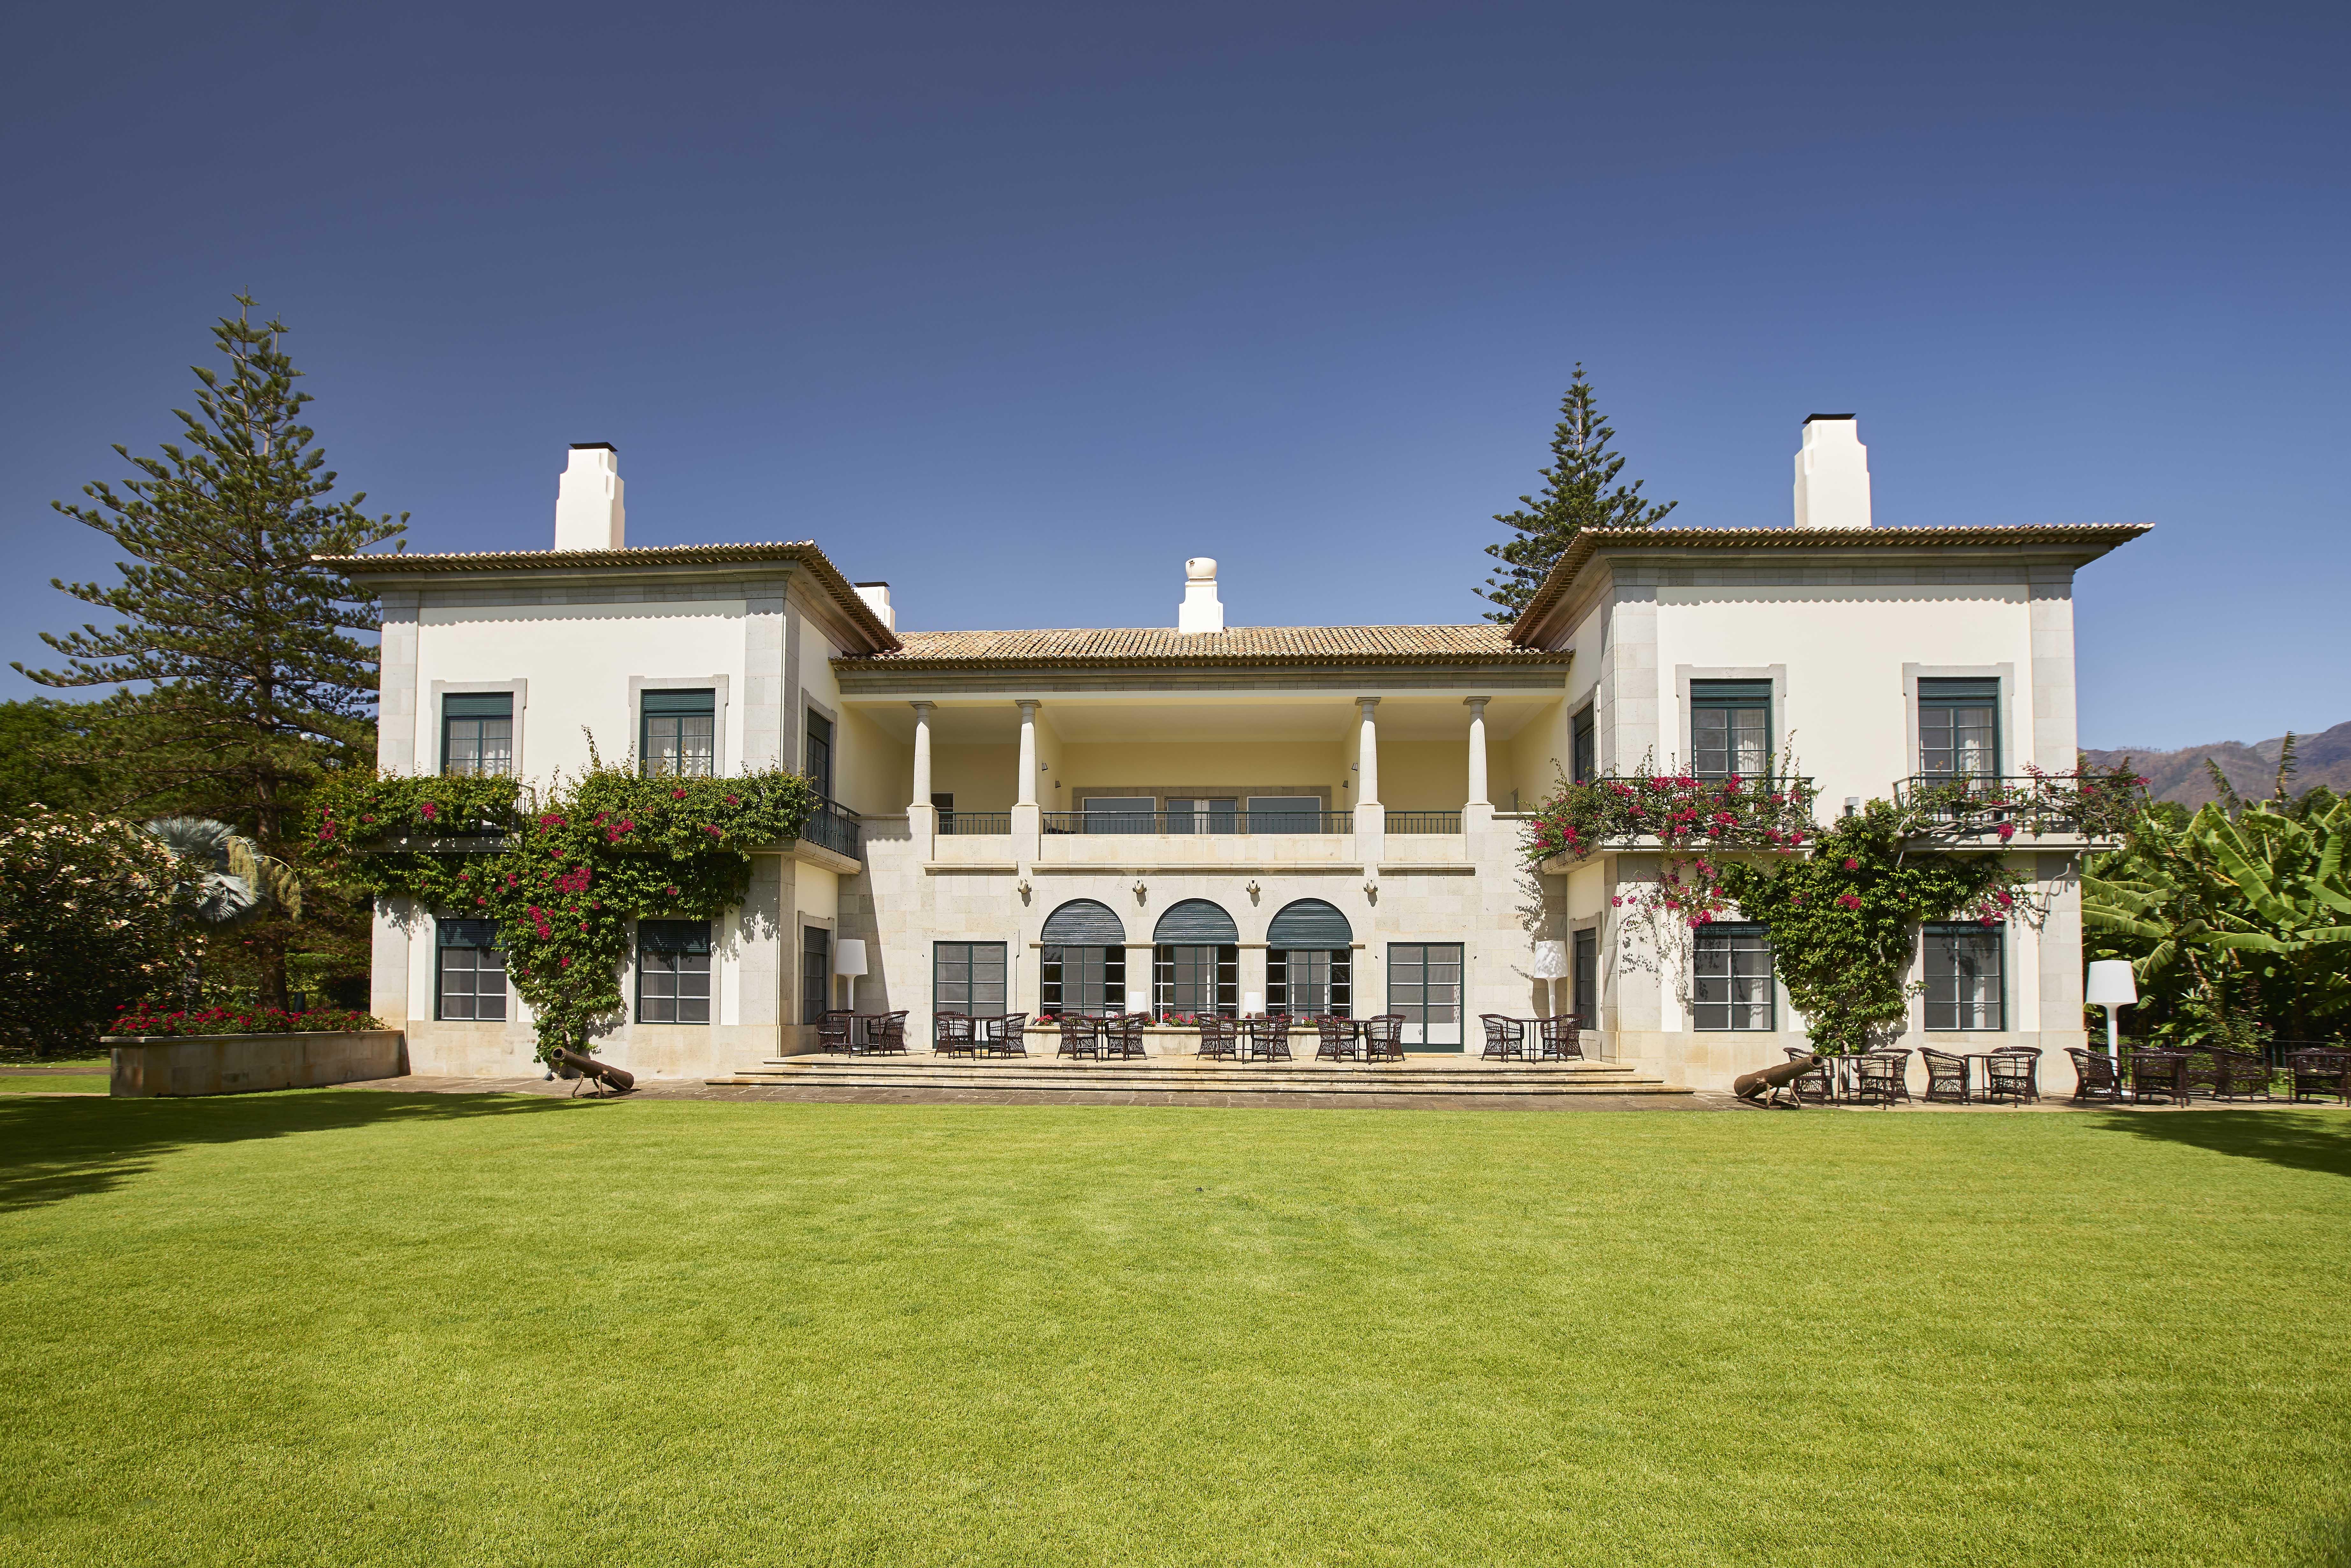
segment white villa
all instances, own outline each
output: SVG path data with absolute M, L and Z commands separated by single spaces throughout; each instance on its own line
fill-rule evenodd
M 1803 1040 L 1760 927 L 1726 921 L 1698 933 L 1687 976 L 1628 944 L 1611 899 L 1659 874 L 1654 849 L 1528 863 L 1524 813 L 1562 779 L 1629 774 L 1647 759 L 1698 775 L 1757 771 L 1784 749 L 1818 785 L 1824 816 L 1917 775 L 2071 770 L 2076 760 L 2073 595 L 2075 571 L 2144 530 L 2139 525 L 1873 528 L 1865 455 L 1851 416 L 1815 416 L 1804 425 L 1792 528 L 1586 532 L 1513 624 L 1226 628 L 1212 560 L 1188 561 L 1172 628 L 1033 631 L 901 631 L 886 582 L 851 582 L 813 542 L 628 549 L 613 449 L 572 448 L 549 551 L 351 557 L 334 563 L 383 601 L 380 766 L 387 771 L 509 769 L 533 780 L 586 763 L 588 740 L 649 768 L 722 774 L 773 761 L 806 771 L 833 803 L 798 842 L 759 856 L 747 903 L 705 929 L 643 931 L 624 989 L 631 1006 L 597 1053 L 636 1072 L 717 1076 L 813 1049 L 815 1019 L 853 994 L 858 1010 L 904 1009 L 919 1051 L 935 1009 L 1042 1014 L 1067 1009 L 1402 1013 L 1410 1052 L 1477 1051 L 1479 1014 L 1574 1009 L 1592 1053 L 1694 1088 L 1718 1088 Z M 1911 1040 L 1970 1051 L 2037 1044 L 2050 1064 L 2084 1040 L 2075 838 L 2016 838 L 2004 850 L 2032 879 L 2047 914 L 2037 926 L 1929 928 L 1920 936 Z M 371 1010 L 405 1032 L 413 1071 L 492 1076 L 534 1071 L 530 1024 L 506 981 L 494 928 L 389 899 L 377 914 Z M 1192 1051 L 1192 1030 L 1154 1030 L 1154 1052 Z M 1546 947 L 1565 977 L 1536 977 Z

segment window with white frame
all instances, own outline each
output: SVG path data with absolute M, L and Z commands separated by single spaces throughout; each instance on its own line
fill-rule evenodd
M 706 1024 L 710 1022 L 712 931 L 708 921 L 644 920 L 638 925 L 638 1021 L 647 1023 Z
M 1776 1027 L 1772 952 L 1767 928 L 1754 924 L 1715 922 L 1697 927 L 1693 956 L 1693 1026 L 1697 1030 L 1768 1031 Z
M 1997 1031 L 2004 1030 L 2003 925 L 1950 922 L 1927 925 L 1924 936 L 1925 981 L 1925 1028 L 1932 1032 Z

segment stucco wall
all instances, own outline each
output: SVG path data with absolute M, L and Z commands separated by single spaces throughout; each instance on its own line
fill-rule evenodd
M 1917 771 L 1905 665 L 2002 674 L 2003 764 L 2013 772 L 2033 755 L 2032 641 L 2027 587 L 2020 583 L 1904 587 L 1665 586 L 1656 589 L 1656 695 L 1663 723 L 1658 762 L 1689 758 L 1689 716 L 1684 681 L 1734 672 L 1761 676 L 1777 667 L 1785 671 L 1785 706 L 1773 718 L 1775 749 L 1792 740 L 1798 770 L 1817 779 L 1828 814 L 1848 796 L 1887 797 L 1895 781 Z
M 555 769 L 575 771 L 588 763 L 587 727 L 606 761 L 615 763 L 635 754 L 637 737 L 631 706 L 632 678 L 682 682 L 725 674 L 728 691 L 721 763 L 731 772 L 739 765 L 744 745 L 745 601 L 736 600 L 669 603 L 542 604 L 489 608 L 471 605 L 425 606 L 418 615 L 413 754 L 420 772 L 439 769 L 439 716 L 431 696 L 435 683 L 528 682 L 521 727 L 524 773 L 542 781 Z

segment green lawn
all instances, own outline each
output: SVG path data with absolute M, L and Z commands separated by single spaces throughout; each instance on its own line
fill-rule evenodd
M 37 1093 L 106 1093 L 110 1086 L 110 1075 L 104 1071 L 85 1074 L 45 1073 L 0 1073 L 0 1094 Z
M 328 1091 L 191 1102 L 0 1102 L 0 1562 L 11 1564 L 1329 1563 L 2267 1563 L 2351 1561 L 2351 1114 L 1931 1115 L 933 1108 L 450 1097 Z

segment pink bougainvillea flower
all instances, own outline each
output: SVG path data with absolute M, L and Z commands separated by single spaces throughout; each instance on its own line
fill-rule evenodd
M 436 820 L 438 813 L 438 808 L 434 802 L 426 801 L 421 804 L 420 809 L 421 814 L 428 821 Z
M 2014 836 L 2016 830 L 2013 824 L 2003 823 L 1999 826 L 1998 834 L 1999 838 L 2004 842 Z
M 1859 862 L 1856 858 L 1847 857 L 1843 861 L 1843 868 L 1848 871 L 1859 870 Z
M 1612 896 L 1612 906 L 1617 906 L 1621 907 L 1624 902 L 1623 897 L 1619 895 L 1617 896 Z
M 681 787 L 671 791 L 673 798 L 678 800 L 684 800 L 687 798 L 687 791 Z
M 736 795 L 730 794 L 726 797 L 726 803 L 731 807 L 739 805 L 739 798 Z
M 1861 906 L 1861 901 L 1856 895 L 1850 894 L 1843 894 L 1837 898 L 1836 903 L 1840 907 L 1849 910 L 1858 910 Z
M 568 968 L 572 962 L 571 956 L 565 955 L 560 957 L 560 966 Z
M 679 890 L 675 885 L 671 885 L 666 888 L 666 894 L 674 897 L 678 895 Z

